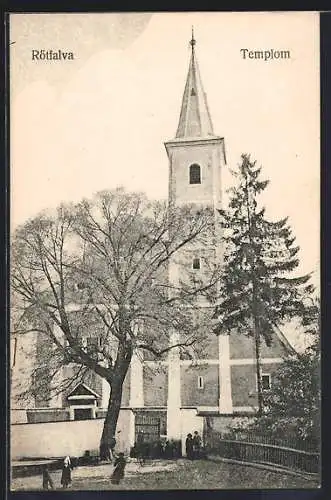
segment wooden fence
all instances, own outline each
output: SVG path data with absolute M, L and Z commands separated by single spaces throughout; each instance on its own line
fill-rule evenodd
M 239 431 L 237 432 L 232 432 L 231 434 L 227 434 L 223 433 L 221 438 L 228 439 L 238 441 L 243 441 L 251 443 L 259 443 L 268 445 L 272 445 L 280 447 L 290 448 L 303 451 L 310 452 L 318 452 L 318 447 L 317 443 L 308 440 L 300 439 L 293 437 L 274 437 L 262 434 L 257 434 L 251 431 Z
M 311 473 L 319 473 L 319 454 L 316 450 L 312 450 L 310 444 L 301 443 L 301 450 L 298 446 L 292 447 L 291 442 L 281 444 L 266 436 L 246 434 L 242 436 L 231 435 L 229 436 L 214 431 L 205 436 L 205 444 L 208 452 L 217 454 L 222 457 L 235 459 L 243 461 L 254 462 L 276 465 L 295 470 Z

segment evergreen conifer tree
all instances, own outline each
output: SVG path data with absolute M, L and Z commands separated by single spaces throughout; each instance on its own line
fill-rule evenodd
M 263 412 L 263 397 L 261 380 L 260 353 L 261 338 L 267 345 L 271 344 L 275 326 L 279 326 L 284 320 L 302 314 L 304 308 L 302 299 L 313 291 L 313 287 L 309 282 L 310 275 L 296 277 L 290 276 L 299 264 L 298 254 L 299 248 L 296 244 L 287 218 L 272 222 L 265 218 L 265 208 L 259 208 L 257 200 L 270 181 L 260 179 L 261 167 L 256 167 L 256 161 L 252 162 L 249 155 L 243 154 L 237 171 L 233 171 L 237 184 L 229 190 L 230 196 L 228 209 L 220 212 L 222 220 L 224 248 L 224 270 L 221 285 L 221 299 L 215 310 L 216 321 L 215 334 L 230 334 L 233 329 L 253 338 L 255 348 L 258 402 L 258 414 Z

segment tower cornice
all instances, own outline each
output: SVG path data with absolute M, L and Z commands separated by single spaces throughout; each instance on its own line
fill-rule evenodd
M 170 149 L 177 148 L 177 147 L 194 146 L 217 145 L 223 144 L 222 152 L 223 150 L 223 159 L 225 166 L 227 163 L 224 145 L 224 137 L 218 136 L 211 136 L 206 138 L 178 138 L 166 141 L 164 143 L 168 156 L 169 156 Z
M 165 147 L 170 146 L 176 147 L 177 146 L 196 145 L 217 144 L 218 144 L 224 141 L 224 137 L 218 136 L 209 136 L 211 137 L 203 138 L 177 138 L 169 140 L 164 143 Z

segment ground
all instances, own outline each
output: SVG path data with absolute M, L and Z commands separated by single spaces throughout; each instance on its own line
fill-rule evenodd
M 141 466 L 134 462 L 127 464 L 125 478 L 119 485 L 111 485 L 110 478 L 113 468 L 111 464 L 95 466 L 85 466 L 74 469 L 72 475 L 72 490 L 134 490 L 177 489 L 239 489 L 302 488 L 318 488 L 317 480 L 310 479 L 248 466 L 226 463 L 220 461 L 208 460 L 190 461 L 183 459 L 175 461 L 164 461 L 158 460 Z M 24 490 L 28 491 L 41 489 L 42 480 L 41 476 L 32 476 L 25 478 L 17 478 L 12 481 L 12 491 Z M 56 489 L 60 488 L 61 471 L 57 471 L 51 473 Z

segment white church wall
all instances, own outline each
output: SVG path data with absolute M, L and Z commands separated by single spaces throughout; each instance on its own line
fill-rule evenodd
M 34 368 L 36 341 L 36 336 L 34 332 L 11 338 L 10 369 L 10 401 L 12 410 L 23 411 L 28 407 L 34 408 L 34 398 L 28 392 L 31 382 L 32 373 Z M 26 396 L 22 397 L 23 393 Z
M 203 418 L 197 415 L 197 411 L 194 407 L 194 409 L 181 409 L 180 414 L 180 426 L 181 432 L 182 452 L 185 456 L 185 441 L 188 433 L 193 434 L 197 430 L 202 438 L 203 431 Z
M 16 424 L 27 423 L 27 411 L 24 409 L 12 409 L 10 413 L 11 424 Z

